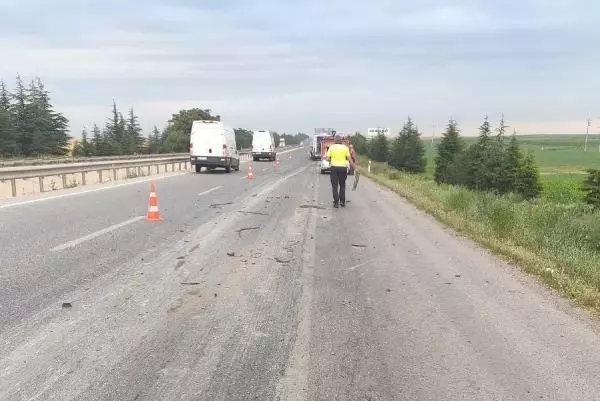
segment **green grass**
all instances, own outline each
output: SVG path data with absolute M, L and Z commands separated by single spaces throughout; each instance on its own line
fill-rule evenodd
M 363 168 L 363 172 L 378 182 L 405 197 L 419 208 L 435 216 L 438 220 L 508 260 L 517 264 L 525 271 L 539 277 L 547 284 L 565 296 L 600 313 L 600 213 L 593 214 L 582 201 L 584 193 L 580 190 L 587 168 L 600 168 L 600 155 L 597 151 L 584 153 L 581 138 L 550 137 L 538 136 L 522 138 L 523 150 L 533 150 L 540 169 L 543 191 L 541 198 L 531 202 L 525 202 L 513 196 L 498 196 L 445 185 L 439 186 L 432 181 L 434 153 L 428 149 L 428 171 L 422 175 L 411 175 L 396 171 L 381 163 L 374 163 L 370 174 Z M 360 164 L 367 165 L 364 157 Z M 548 151 L 551 146 L 557 150 Z

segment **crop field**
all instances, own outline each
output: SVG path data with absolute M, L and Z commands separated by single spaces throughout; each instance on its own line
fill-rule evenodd
M 519 136 L 522 153 L 533 152 L 539 169 L 543 191 L 540 197 L 532 201 L 524 201 L 512 195 L 501 196 L 445 185 L 437 185 L 433 180 L 435 149 L 427 139 L 427 171 L 423 174 L 409 174 L 392 169 L 385 163 L 373 163 L 372 171 L 366 174 L 382 185 L 386 186 L 406 198 L 419 208 L 433 215 L 441 222 L 522 268 L 526 272 L 534 275 L 559 292 L 600 314 L 600 213 L 591 213 L 583 201 L 584 193 L 580 191 L 588 169 L 600 169 L 599 135 L 590 135 L 587 152 L 583 152 L 585 137 L 580 135 L 564 136 L 541 136 Z M 364 166 L 367 159 L 363 157 L 360 163 Z M 468 143 L 476 139 L 464 138 Z
M 600 169 L 600 134 L 589 134 L 587 151 L 584 151 L 585 135 L 538 135 L 518 136 L 523 153 L 532 152 L 540 171 L 540 178 L 543 188 L 542 199 L 557 203 L 566 204 L 580 202 L 583 198 L 583 194 L 580 189 L 586 174 L 587 169 Z M 434 169 L 435 149 L 440 140 L 436 138 L 432 146 L 432 140 L 427 140 L 427 175 L 432 178 Z M 464 139 L 467 144 L 475 142 L 476 138 L 469 137 Z

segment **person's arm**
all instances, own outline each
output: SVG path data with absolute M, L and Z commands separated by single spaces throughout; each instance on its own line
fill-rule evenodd
M 330 162 L 331 157 L 330 154 L 331 147 L 329 147 L 326 152 L 325 160 L 329 162 Z
M 357 171 L 357 167 L 355 161 L 354 161 L 349 149 L 347 149 L 347 159 L 348 159 L 351 166 L 354 171 Z

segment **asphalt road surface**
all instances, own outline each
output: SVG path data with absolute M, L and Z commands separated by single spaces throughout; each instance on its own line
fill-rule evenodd
M 162 222 L 145 222 L 149 182 L 140 182 L 89 192 L 60 192 L 58 198 L 0 207 L 0 400 L 595 400 L 600 399 L 600 341 L 598 324 L 513 269 L 444 229 L 399 198 L 363 177 L 356 192 L 349 191 L 346 209 L 332 209 L 329 177 L 320 174 L 303 149 L 282 155 L 279 169 L 268 162 L 253 162 L 255 181 L 244 181 L 246 163 L 238 173 L 184 174 L 156 180 Z

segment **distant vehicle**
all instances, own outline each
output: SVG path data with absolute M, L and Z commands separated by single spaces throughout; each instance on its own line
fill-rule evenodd
M 267 130 L 253 130 L 252 151 L 252 156 L 254 161 L 257 161 L 261 159 L 268 159 L 272 161 L 276 160 L 276 149 L 274 136 L 272 132 Z
M 287 146 L 285 144 L 285 138 L 281 137 L 279 141 L 279 147 L 283 147 Z
M 321 134 L 318 134 L 313 137 L 313 141 L 311 150 L 310 151 L 310 157 L 313 161 L 322 159 L 321 158 L 321 143 L 323 139 L 327 138 L 331 138 L 331 134 L 325 133 Z
M 240 160 L 237 148 L 234 129 L 219 121 L 197 120 L 193 122 L 190 139 L 190 159 L 191 163 L 195 168 L 196 173 L 200 173 L 203 166 L 211 171 L 217 168 L 224 168 L 228 174 L 233 169 L 238 172 L 240 168 Z
M 335 143 L 335 138 L 329 136 L 321 141 L 321 164 L 320 169 L 321 175 L 331 171 L 331 167 L 330 166 L 329 161 L 326 160 L 326 156 L 328 148 Z M 350 140 L 346 137 L 342 137 L 342 144 L 346 145 L 346 146 L 350 147 Z M 354 175 L 354 171 L 348 161 L 347 166 L 349 175 Z M 352 158 L 352 151 L 351 156 Z

